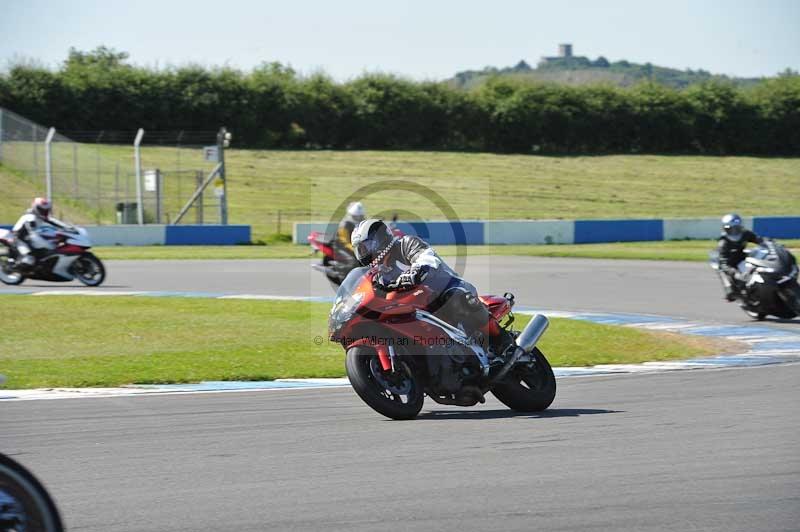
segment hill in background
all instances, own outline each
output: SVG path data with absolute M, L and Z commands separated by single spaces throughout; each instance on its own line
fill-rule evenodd
M 679 69 L 657 66 L 650 63 L 640 64 L 622 60 L 610 63 L 603 55 L 593 60 L 585 56 L 576 56 L 572 54 L 572 44 L 560 44 L 558 56 L 542 57 L 535 68 L 523 60 L 512 66 L 503 68 L 487 67 L 481 70 L 471 70 L 459 72 L 447 82 L 459 88 L 469 89 L 479 86 L 488 80 L 500 76 L 534 81 L 551 82 L 573 85 L 581 85 L 602 83 L 620 86 L 630 86 L 643 81 L 651 81 L 670 87 L 679 89 L 695 84 L 710 81 L 726 81 L 738 86 L 749 86 L 759 82 L 764 78 L 743 78 L 714 74 L 704 70 Z

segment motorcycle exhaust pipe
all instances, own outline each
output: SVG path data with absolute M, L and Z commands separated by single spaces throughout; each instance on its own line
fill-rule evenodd
M 543 315 L 537 313 L 531 320 L 516 340 L 517 345 L 526 353 L 532 351 L 536 344 L 549 326 L 549 320 Z
M 490 381 L 489 387 L 503 380 L 523 354 L 527 354 L 533 350 L 536 344 L 549 326 L 549 321 L 544 315 L 536 314 L 530 321 L 521 334 L 517 337 L 516 342 L 518 347 L 510 358 L 505 363 L 498 373 Z

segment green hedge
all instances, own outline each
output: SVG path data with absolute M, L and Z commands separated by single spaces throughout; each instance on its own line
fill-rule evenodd
M 469 150 L 526 153 L 683 153 L 790 155 L 800 154 L 800 77 L 792 74 L 766 80 L 749 90 L 718 83 L 699 84 L 680 91 L 647 82 L 627 89 L 608 86 L 571 87 L 552 84 L 534 84 L 497 78 L 469 93 L 443 83 L 410 81 L 390 75 L 371 74 L 340 84 L 321 74 L 301 78 L 292 69 L 277 63 L 265 64 L 247 73 L 229 68 L 210 69 L 194 66 L 156 70 L 128 65 L 126 54 L 103 48 L 87 53 L 73 50 L 58 72 L 31 65 L 16 65 L 0 76 L 0 104 L 45 125 L 54 125 L 62 130 L 132 130 L 142 127 L 151 130 L 213 130 L 224 124 L 235 133 L 238 147 L 272 148 L 402 149 Z

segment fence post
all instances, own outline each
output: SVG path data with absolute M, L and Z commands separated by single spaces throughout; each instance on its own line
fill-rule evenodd
M 52 165 L 52 141 L 56 130 L 52 126 L 49 130 L 45 140 L 46 187 L 46 197 L 48 201 L 52 201 L 53 184 Z
M 200 225 L 204 224 L 203 200 L 204 200 L 202 193 L 198 199 L 195 205 L 196 213 L 196 224 Z M 196 189 L 201 188 L 203 184 L 204 178 L 202 171 L 196 171 Z
M 231 136 L 223 126 L 219 131 L 217 136 L 218 154 L 220 166 L 219 176 L 223 183 L 223 192 L 220 201 L 220 222 L 223 226 L 228 224 L 227 193 L 227 184 L 225 163 L 224 154 L 224 150 L 229 144 Z
M 138 225 L 144 225 L 143 199 L 141 176 L 140 144 L 145 131 L 140 128 L 137 133 L 134 143 L 135 172 L 137 201 L 137 217 Z

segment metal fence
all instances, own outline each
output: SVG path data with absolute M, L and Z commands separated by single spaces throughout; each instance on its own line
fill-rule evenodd
M 205 160 L 203 147 L 217 145 L 216 132 L 180 131 L 149 131 L 144 133 L 140 147 L 138 183 L 143 190 L 137 191 L 137 167 L 134 146 L 136 131 L 71 131 L 55 132 L 0 107 L 0 162 L 6 171 L 15 175 L 17 184 L 1 196 L 6 211 L 26 208 L 33 196 L 51 195 L 57 215 L 78 223 L 112 224 L 117 223 L 138 223 L 138 198 L 141 197 L 143 223 L 173 223 L 201 185 L 205 183 L 217 162 Z M 180 223 L 221 223 L 223 219 L 220 200 L 212 186 L 198 195 L 185 214 Z M 48 151 L 47 140 L 51 141 Z

